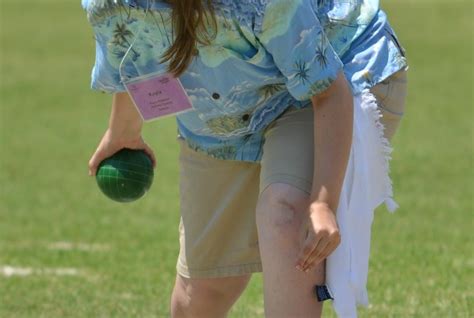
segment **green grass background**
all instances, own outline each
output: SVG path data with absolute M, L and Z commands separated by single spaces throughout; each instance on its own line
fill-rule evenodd
M 87 162 L 106 127 L 110 106 L 110 96 L 89 91 L 90 70 L 94 55 L 93 36 L 77 0 L 0 0 L 1 67 L 0 212 L 0 267 L 7 266 L 39 268 L 79 268 L 82 276 L 35 275 L 23 277 L 0 277 L 0 317 L 168 317 L 168 304 L 175 273 L 175 263 L 178 251 L 177 232 L 178 217 L 177 150 L 174 119 L 170 119 L 146 125 L 144 135 L 156 152 L 158 163 L 154 185 L 147 197 L 136 203 L 126 205 L 116 204 L 104 198 L 87 172 Z M 371 307 L 360 311 L 361 317 L 474 317 L 473 292 L 473 167 L 472 33 L 473 6 L 471 1 L 385 0 L 382 4 L 407 51 L 410 65 L 408 108 L 401 129 L 395 139 L 392 170 L 396 194 L 401 207 L 394 216 L 379 210 L 374 224 L 369 283 Z M 261 275 L 254 275 L 251 284 L 232 312 L 231 317 L 262 317 Z M 47 246 L 60 241 L 105 245 L 109 248 L 101 251 L 53 250 Z M 325 307 L 325 316 L 334 317 L 329 305 Z

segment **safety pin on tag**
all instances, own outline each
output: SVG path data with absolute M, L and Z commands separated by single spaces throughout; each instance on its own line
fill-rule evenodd
M 155 73 L 136 78 L 123 82 L 128 92 L 144 121 L 147 122 L 182 113 L 192 109 L 192 104 L 180 81 L 171 74 L 167 73 Z

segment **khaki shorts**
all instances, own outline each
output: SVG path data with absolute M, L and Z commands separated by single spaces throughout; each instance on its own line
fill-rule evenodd
M 371 89 L 371 93 L 376 97 L 378 106 L 383 116 L 382 116 L 381 121 L 385 128 L 385 137 L 391 140 L 399 126 L 400 122 L 405 110 L 405 103 L 407 95 L 407 71 L 403 70 L 394 74 Z
M 180 236 L 180 252 L 177 265 L 178 274 L 184 277 L 201 278 L 238 276 L 262 271 L 258 241 L 255 210 L 259 194 L 272 183 L 285 183 L 310 193 L 313 173 L 313 121 L 312 106 L 302 109 L 290 108 L 266 129 L 261 163 L 221 160 L 212 158 L 189 148 L 184 141 L 180 139 L 181 149 L 179 160 L 180 166 L 180 188 L 181 220 L 179 228 Z M 392 83 L 392 78 L 374 88 L 373 92 L 380 104 L 384 123 L 389 137 L 393 136 L 403 113 L 406 92 L 406 76 L 404 71 L 391 77 L 397 81 Z M 396 94 L 404 97 L 392 96 Z

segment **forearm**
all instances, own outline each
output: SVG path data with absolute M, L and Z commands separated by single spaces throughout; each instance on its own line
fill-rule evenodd
M 94 176 L 101 162 L 106 158 L 108 158 L 123 148 L 134 149 L 139 149 L 145 151 L 150 157 L 155 168 L 156 160 L 153 151 L 144 141 L 141 135 L 141 131 L 143 123 L 142 119 L 127 93 L 114 94 L 112 105 L 112 109 L 109 121 L 109 126 L 98 146 L 95 152 L 89 161 L 89 175 Z
M 348 85 L 342 73 L 340 75 L 328 90 L 320 96 L 313 97 L 314 119 L 314 164 L 313 185 L 311 195 L 311 203 L 316 204 L 320 203 L 327 204 L 332 211 L 336 212 L 343 183 L 351 146 L 352 142 L 353 116 L 353 97 Z
M 132 101 L 127 93 L 118 93 L 113 95 L 112 109 L 109 121 L 109 130 L 118 134 L 123 135 L 128 135 L 133 136 L 140 135 L 143 124 L 143 121 Z

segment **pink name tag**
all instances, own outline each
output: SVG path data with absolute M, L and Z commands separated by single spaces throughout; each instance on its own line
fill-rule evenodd
M 133 79 L 124 83 L 129 93 L 144 121 L 150 121 L 172 115 L 174 115 L 188 111 L 192 109 L 192 104 L 183 87 L 180 81 L 170 74 L 167 73 L 163 74 L 152 74 L 142 77 Z

